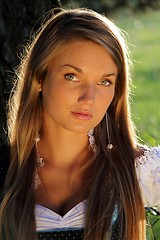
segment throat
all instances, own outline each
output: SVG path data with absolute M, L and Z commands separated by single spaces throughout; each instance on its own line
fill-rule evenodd
M 81 155 L 77 156 L 76 161 L 70 165 L 64 164 L 60 161 L 57 165 L 54 161 L 52 165 L 51 162 L 46 162 L 44 167 L 38 169 L 38 173 L 41 183 L 38 187 L 35 192 L 36 199 L 36 203 L 43 206 L 60 215 L 63 216 L 75 206 L 82 201 L 88 197 L 88 180 L 90 177 L 91 171 L 87 172 L 84 177 L 85 168 L 85 164 L 88 168 L 92 154 L 90 151 L 87 151 L 87 155 L 85 152 L 85 157 Z M 85 181 L 85 186 L 84 184 Z

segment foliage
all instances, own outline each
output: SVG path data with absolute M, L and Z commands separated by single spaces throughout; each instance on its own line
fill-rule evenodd
M 160 7 L 160 0 L 154 0 L 101 0 L 97 1 L 77 0 L 67 1 L 69 0 L 44 0 L 28 0 L 27 2 L 22 0 L 0 0 L 0 53 L 1 51 L 0 65 L 0 142 L 5 140 L 3 128 L 5 126 L 6 112 L 6 102 L 8 98 L 10 90 L 12 86 L 11 78 L 13 70 L 19 62 L 17 55 L 18 48 L 22 45 L 25 45 L 30 37 L 30 33 L 34 25 L 38 27 L 37 21 L 44 13 L 53 7 L 70 5 L 72 7 L 88 7 L 100 12 L 112 13 L 110 16 L 118 25 L 129 33 L 131 45 L 131 49 L 135 63 L 134 74 L 133 78 L 134 82 L 132 105 L 133 114 L 133 118 L 136 123 L 142 139 L 149 144 L 153 145 L 157 144 L 160 137 L 159 127 L 160 119 L 159 103 L 160 101 L 159 93 L 157 92 L 160 87 L 159 78 L 160 80 L 159 53 L 160 33 L 159 28 L 160 16 L 159 12 L 154 12 L 150 11 L 145 13 L 134 13 L 128 10 L 129 9 L 133 10 L 140 7 L 144 9 L 150 7 L 156 9 Z M 146 208 L 147 230 L 147 240 L 160 239 L 160 217 L 154 208 Z M 127 9 L 123 9 L 113 13 L 112 9 L 122 6 L 127 6 Z
M 37 29 L 38 26 L 39 28 L 41 16 L 47 11 L 53 7 L 60 6 L 64 7 L 68 4 L 72 7 L 88 7 L 100 12 L 105 12 L 114 19 L 117 24 L 128 32 L 130 36 L 132 44 L 136 46 L 131 48 L 135 62 L 134 82 L 135 88 L 132 89 L 134 93 L 132 106 L 133 112 L 133 118 L 137 126 L 140 133 L 140 137 L 150 144 L 153 145 L 157 144 L 160 137 L 160 133 L 158 133 L 160 118 L 160 112 L 157 112 L 159 102 L 159 98 L 158 94 L 152 94 L 157 92 L 159 76 L 159 59 L 158 55 L 159 51 L 160 34 L 158 25 L 160 20 L 160 16 L 159 12 L 148 12 L 141 14 L 133 13 L 135 8 L 144 6 L 146 7 L 150 6 L 158 8 L 160 4 L 160 0 L 107 0 L 95 0 L 91 1 L 87 0 L 34 0 L 22 1 L 24 0 L 0 0 L 0 53 L 1 51 L 0 65 L 0 142 L 4 142 L 5 138 L 4 131 L 6 119 L 6 105 L 12 85 L 11 79 L 13 75 L 13 69 L 19 64 L 19 49 L 26 44 L 30 37 L 30 33 Z M 119 9 L 118 13 L 115 9 L 121 6 L 127 6 L 127 8 Z
M 43 14 L 53 7 L 59 6 L 58 0 L 49 0 L 45 1 L 41 0 L 42 1 L 36 0 L 32 1 L 32 0 L 25 1 L 21 0 L 0 0 L 0 51 L 1 55 L 0 62 L 0 142 L 4 142 L 5 136 L 4 131 L 6 119 L 6 102 L 8 99 L 10 91 L 12 87 L 12 83 L 11 78 L 13 75 L 13 69 L 18 65 L 19 61 L 18 54 L 19 56 L 19 48 L 22 48 L 22 45 L 26 45 L 26 42 L 29 40 L 32 29 L 36 30 L 37 27 L 39 27 L 39 20 Z
M 146 211 L 146 239 L 149 240 L 156 240 L 160 239 L 160 215 L 155 208 L 148 208 L 147 206 Z
M 160 122 L 160 111 L 158 111 L 159 107 L 160 97 L 158 90 L 160 87 L 160 75 L 159 58 L 160 36 L 159 26 L 160 18 L 160 11 L 148 11 L 144 13 L 140 12 L 134 13 L 124 8 L 117 12 L 109 16 L 116 22 L 118 26 L 126 31 L 129 35 L 130 48 L 134 62 L 133 83 L 134 87 L 132 89 L 133 94 L 132 99 L 132 105 L 133 119 L 136 124 L 137 128 L 139 132 L 139 136 L 149 145 L 154 145 L 159 144 L 160 138 L 159 124 Z
M 139 9 L 137 8 L 143 9 L 150 8 L 148 7 L 155 9 L 160 8 L 160 0 L 151 0 L 153 1 L 147 0 L 91 0 L 93 1 L 85 0 L 61 0 L 62 6 L 64 6 L 68 5 L 73 8 L 76 7 L 87 7 L 99 12 L 104 13 L 108 13 L 120 7 L 127 7 L 131 9 Z

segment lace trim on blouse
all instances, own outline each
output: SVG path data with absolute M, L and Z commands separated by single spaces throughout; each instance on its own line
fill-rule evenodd
M 156 206 L 160 212 L 160 146 L 156 146 L 158 147 L 151 147 L 150 149 L 148 148 L 145 150 L 143 155 L 136 158 L 135 161 L 137 176 L 142 194 L 143 200 L 144 200 L 144 204 L 148 206 Z
M 158 210 L 160 210 L 160 146 L 154 147 L 145 149 L 143 155 L 136 158 L 135 163 L 137 176 L 142 194 L 144 205 L 151 206 L 157 206 Z M 66 214 L 62 217 L 54 212 L 40 205 L 36 205 L 35 210 L 36 223 L 37 227 L 37 231 L 51 230 L 60 229 L 64 229 L 69 228 L 79 229 L 84 227 L 85 215 L 87 200 L 85 200 L 77 205 L 73 208 Z M 116 221 L 118 213 L 117 207 L 116 206 L 112 219 L 112 225 Z

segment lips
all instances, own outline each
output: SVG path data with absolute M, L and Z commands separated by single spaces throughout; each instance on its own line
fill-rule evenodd
M 90 120 L 93 116 L 90 112 L 82 110 L 78 110 L 76 111 L 71 111 L 72 115 L 77 118 L 81 120 Z

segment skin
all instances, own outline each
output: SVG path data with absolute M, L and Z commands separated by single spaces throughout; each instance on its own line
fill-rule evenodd
M 48 72 L 44 83 L 39 85 L 42 92 L 43 116 L 43 127 L 41 133 L 41 139 L 38 145 L 39 150 L 41 155 L 45 161 L 45 167 L 40 169 L 40 175 L 42 183 L 37 190 L 36 195 L 37 203 L 41 204 L 62 215 L 68 211 L 76 202 L 74 196 L 78 187 L 78 181 L 74 186 L 73 191 L 73 181 L 77 177 L 80 170 L 84 163 L 93 152 L 89 147 L 87 132 L 99 124 L 106 112 L 114 96 L 117 71 L 117 67 L 108 52 L 101 46 L 91 41 L 76 40 L 66 44 L 63 50 L 58 57 L 49 64 Z
M 92 128 L 93 128 L 100 122 L 104 115 L 114 96 L 115 84 L 115 80 L 117 69 L 112 59 L 103 47 L 95 43 L 88 41 L 74 41 L 76 42 L 69 43 L 62 52 L 56 59 L 56 60 L 50 63 L 48 73 L 46 79 L 42 88 L 43 98 L 44 119 L 47 124 L 51 124 L 56 130 L 60 131 L 64 129 L 74 132 L 87 132 Z M 88 112 L 92 115 L 91 119 L 85 120 L 78 118 L 71 113 L 82 110 Z M 108 74 L 112 74 L 111 76 L 107 76 Z

